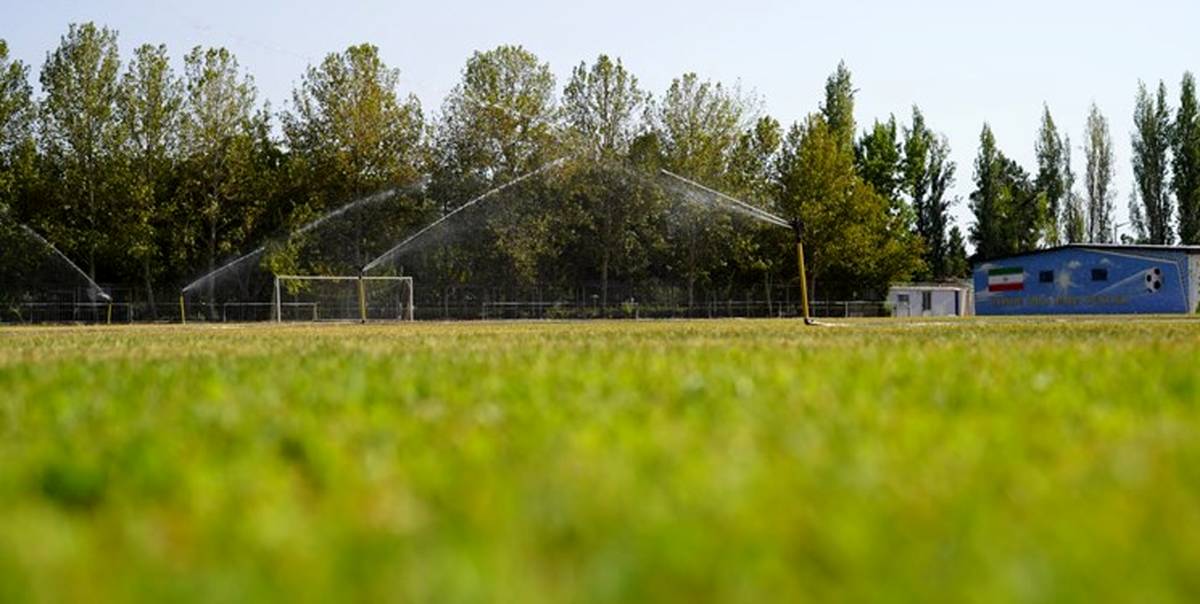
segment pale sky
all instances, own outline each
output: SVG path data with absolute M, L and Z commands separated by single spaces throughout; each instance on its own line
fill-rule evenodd
M 562 85 L 572 66 L 602 53 L 622 58 L 644 87 L 659 96 L 674 77 L 689 71 L 755 92 L 763 99 L 763 109 L 787 125 L 819 107 L 825 78 L 843 58 L 852 71 L 859 94 L 856 112 L 860 130 L 893 113 L 906 122 L 913 102 L 921 107 L 930 126 L 948 136 L 958 168 L 955 195 L 963 198 L 953 211 L 964 230 L 970 219 L 967 202 L 979 132 L 984 121 L 990 122 L 1002 150 L 1034 172 L 1034 142 L 1044 101 L 1048 103 L 1061 129 L 1071 135 L 1076 170 L 1082 187 L 1082 131 L 1087 108 L 1094 100 L 1110 120 L 1117 158 L 1117 220 L 1124 220 L 1131 185 L 1130 132 L 1137 81 L 1167 81 L 1173 106 L 1177 104 L 1179 80 L 1185 70 L 1200 71 L 1200 2 L 1181 0 L 1098 0 L 973 2 L 969 0 L 803 2 L 679 0 L 665 2 L 614 0 L 599 3 L 535 0 L 501 2 L 344 0 L 145 2 L 113 0 L 3 0 L 6 19 L 0 31 L 14 57 L 30 64 L 34 84 L 46 53 L 55 47 L 71 22 L 95 21 L 117 30 L 123 57 L 141 43 L 165 43 L 177 62 L 192 45 L 226 46 L 255 78 L 262 100 L 269 100 L 276 111 L 284 107 L 305 66 L 357 42 L 373 42 L 389 65 L 401 69 L 401 91 L 418 95 L 428 115 L 434 113 L 457 80 L 470 53 L 504 44 L 521 44 L 550 64 Z

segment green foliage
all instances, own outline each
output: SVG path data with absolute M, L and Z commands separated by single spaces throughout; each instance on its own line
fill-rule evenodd
M 855 161 L 858 174 L 894 207 L 898 212 L 902 203 L 899 195 L 902 184 L 902 161 L 901 148 L 897 138 L 898 130 L 894 116 L 886 122 L 876 121 L 872 129 L 862 136 L 855 148 Z
M 476 53 L 467 61 L 462 80 L 451 92 L 443 105 L 441 118 L 434 128 L 434 171 L 428 194 L 442 206 L 442 211 L 449 211 L 491 188 L 505 184 L 541 168 L 563 154 L 556 118 L 555 79 L 548 65 L 520 46 L 501 46 L 489 51 Z M 556 238 L 561 215 L 533 211 L 543 202 L 551 202 L 545 190 L 523 189 L 532 194 L 521 207 L 489 206 L 496 211 L 488 223 L 488 232 L 471 243 L 476 247 L 495 246 L 501 254 L 492 269 L 497 273 L 514 275 L 521 284 L 536 280 L 539 261 L 559 250 Z M 461 274 L 466 268 L 446 266 L 446 272 Z
M 1132 138 L 1132 162 L 1136 187 L 1135 194 L 1142 204 L 1137 215 L 1145 217 L 1144 225 L 1138 233 L 1147 244 L 1171 244 L 1174 238 L 1172 230 L 1173 208 L 1168 182 L 1168 174 L 1170 167 L 1168 156 L 1171 144 L 1171 118 L 1166 97 L 1167 93 L 1165 85 L 1160 81 L 1156 98 L 1152 99 L 1143 82 L 1139 82 L 1134 118 L 1135 131 Z M 1138 203 L 1136 198 L 1131 203 Z
M 184 160 L 182 181 L 178 192 L 181 210 L 194 218 L 188 221 L 189 239 L 200 244 L 196 252 L 205 259 L 210 270 L 214 269 L 218 258 L 232 254 L 246 242 L 264 211 L 262 195 L 257 196 L 264 139 L 268 136 L 266 114 L 254 112 L 256 92 L 251 76 L 242 73 L 237 58 L 226 49 L 195 47 L 185 58 L 185 94 L 182 106 L 180 138 Z
M 778 215 L 782 214 L 776 194 L 777 162 L 782 146 L 784 133 L 781 124 L 772 117 L 762 117 L 742 133 L 733 154 L 729 171 L 729 190 L 744 201 Z M 765 291 L 769 302 L 771 279 L 781 274 L 790 275 L 794 268 L 793 236 L 773 228 L 758 228 L 754 225 L 747 229 L 736 230 L 733 235 L 738 239 L 735 243 L 734 260 L 738 269 L 747 272 L 761 272 Z
M 158 233 L 170 227 L 170 210 L 174 192 L 170 180 L 180 159 L 179 139 L 180 115 L 183 99 L 183 86 L 171 69 L 166 46 L 143 45 L 135 50 L 133 58 L 119 84 L 118 111 L 121 122 L 121 156 L 115 164 L 121 168 L 115 173 L 122 181 L 119 187 L 125 202 L 116 209 L 115 239 L 121 240 L 121 246 L 140 266 L 151 308 L 154 313 L 154 283 L 163 269 L 165 256 L 161 251 Z
M 976 248 L 976 254 L 983 258 L 993 258 L 1035 249 L 1041 240 L 1047 212 L 1045 194 L 1037 191 L 1027 172 L 998 149 L 991 128 L 986 123 L 981 133 L 980 148 L 975 163 L 975 189 L 971 195 L 971 208 L 977 220 L 971 231 L 971 238 Z
M 626 70 L 619 58 L 615 61 L 601 54 L 590 68 L 583 63 L 576 67 L 563 92 L 562 109 L 567 130 L 569 148 L 593 164 L 583 166 L 568 186 L 572 199 L 579 211 L 580 243 L 588 257 L 598 258 L 601 287 L 601 304 L 607 307 L 610 271 L 625 275 L 634 274 L 645 268 L 658 241 L 655 227 L 663 207 L 660 199 L 628 175 L 622 166 L 638 133 L 644 129 L 642 121 L 648 108 L 649 95 L 640 89 L 636 78 Z
M 743 131 L 740 136 L 733 152 L 729 170 L 730 189 L 740 196 L 761 206 L 771 206 L 772 181 L 775 177 L 774 171 L 774 163 L 782 144 L 784 132 L 780 124 L 775 118 L 767 116 L 758 119 L 753 126 Z
M 851 74 L 844 61 L 839 61 L 837 69 L 826 79 L 824 101 L 820 107 L 820 111 L 836 141 L 848 150 L 853 147 L 856 125 L 854 114 L 854 97 L 856 92 L 851 81 Z
M 479 195 L 565 157 L 572 161 L 509 192 L 456 234 L 448 234 L 436 257 L 444 284 L 504 288 L 600 284 L 606 299 L 611 275 L 625 286 L 671 289 L 686 279 L 689 304 L 697 304 L 696 289 L 730 299 L 735 292 L 794 278 L 794 241 L 782 230 L 765 229 L 652 182 L 663 168 L 777 214 L 783 212 L 781 157 L 784 129 L 737 88 L 684 73 L 654 103 L 620 59 L 602 55 L 577 67 L 559 95 L 551 67 L 520 46 L 502 46 L 472 55 L 434 122 L 427 123 L 419 103 L 399 91 L 400 77 L 369 43 L 352 46 L 307 68 L 280 117 L 282 137 L 274 138 L 270 107 L 259 102 L 253 80 L 228 49 L 195 47 L 184 56 L 182 73 L 174 74 L 166 46 L 147 44 L 135 49 L 122 69 L 115 31 L 90 24 L 72 25 L 41 71 L 46 97 L 35 109 L 25 67 L 0 53 L 0 205 L 16 222 L 35 226 L 104 283 L 118 284 L 124 302 L 149 302 L 229 260 L 262 246 L 269 252 L 246 255 L 248 268 L 302 272 L 351 272 L 375 257 L 384 238 L 391 244 Z M 838 295 L 872 295 L 889 278 L 921 271 L 914 213 L 905 202 L 897 124 L 892 119 L 864 139 L 859 150 L 862 175 L 833 213 L 851 218 L 842 227 L 860 253 L 821 278 L 844 287 Z M 842 155 L 854 166 L 854 96 L 849 69 L 842 62 L 827 81 L 822 111 Z M 299 228 L 376 192 L 394 192 L 383 213 L 355 212 L 314 234 Z M 254 279 L 235 270 L 228 276 L 245 296 L 258 295 Z M 948 188 L 953 170 L 942 147 L 943 168 L 926 176 Z M 945 238 L 931 239 L 929 265 L 938 271 Z M 193 292 L 216 300 L 215 286 Z M 385 270 L 403 271 L 403 261 Z
M 1057 127 L 1051 115 L 1049 107 L 1044 105 L 1042 122 L 1035 148 L 1038 169 L 1035 181 L 1036 191 L 1045 197 L 1047 222 L 1043 239 L 1049 245 L 1058 245 L 1062 239 L 1059 218 L 1067 209 L 1066 201 L 1070 193 L 1065 177 L 1070 168 L 1067 164 L 1069 157 L 1068 141 L 1059 136 Z
M 397 90 L 401 72 L 382 63 L 376 46 L 362 44 L 326 56 L 319 66 L 310 66 L 292 96 L 291 110 L 282 114 L 282 127 L 292 157 L 299 165 L 310 205 L 322 211 L 332 204 L 362 196 L 386 187 L 414 183 L 426 165 L 423 146 L 424 122 L 419 101 L 413 95 L 403 99 Z
M 110 190 L 111 180 L 107 178 L 119 138 L 117 113 L 119 60 L 116 32 L 89 22 L 81 25 L 72 24 L 56 49 L 48 55 L 40 76 L 44 96 L 40 105 L 39 135 L 43 150 L 62 176 L 53 192 L 59 210 L 49 222 L 56 225 L 55 239 L 87 260 L 86 270 L 94 276 L 98 255 L 107 240 L 108 214 L 114 203 Z
M 456 198 L 460 203 L 483 189 L 506 182 L 529 172 L 556 158 L 557 134 L 554 127 L 555 99 L 555 79 L 548 64 L 542 62 L 531 52 L 519 46 L 501 46 L 489 51 L 476 53 L 467 61 L 462 80 L 451 92 L 442 107 L 442 117 L 436 127 L 437 162 L 442 180 L 472 183 L 475 189 L 462 192 Z M 444 183 L 447 193 L 453 193 L 454 184 Z
M 709 185 L 720 186 L 724 181 L 730 158 L 751 115 L 747 100 L 718 82 L 702 81 L 692 72 L 673 80 L 665 95 L 657 104 L 654 116 L 654 127 L 658 133 L 665 165 L 670 170 Z
M 1180 103 L 1173 126 L 1172 147 L 1172 178 L 1171 187 L 1178 205 L 1180 243 L 1187 245 L 1200 244 L 1200 109 L 1197 105 L 1195 79 L 1189 71 L 1182 79 Z
M 573 70 L 571 78 L 563 91 L 562 110 L 570 138 L 569 144 L 573 150 L 587 152 L 590 156 L 611 161 L 626 157 L 632 142 L 644 128 L 643 121 L 651 97 L 639 87 L 637 78 L 627 71 L 619 58 L 615 61 L 602 53 L 590 68 L 583 62 Z
M 1093 103 L 1090 108 L 1086 123 L 1084 147 L 1086 167 L 1085 175 L 1086 229 L 1086 241 L 1094 243 L 1108 243 L 1112 241 L 1114 199 L 1116 195 L 1112 182 L 1115 175 L 1115 169 L 1111 136 L 1109 132 L 1108 121 L 1102 114 L 1097 106 Z
M 1064 134 L 1062 146 L 1063 156 L 1061 168 L 1062 174 L 1062 181 L 1065 193 L 1061 219 L 1064 243 L 1080 243 L 1086 241 L 1086 211 L 1083 198 L 1075 192 L 1076 177 L 1072 167 L 1071 154 L 1071 144 L 1069 136 Z
M 673 80 L 665 95 L 655 107 L 652 124 L 657 134 L 663 167 L 713 188 L 726 190 L 732 183 L 730 167 L 748 121 L 752 118 L 749 100 L 718 82 L 702 81 L 692 72 Z M 666 224 L 671 231 L 667 236 L 673 241 L 671 262 L 687 279 L 689 306 L 695 303 L 695 288 L 698 283 L 708 282 L 730 262 L 730 250 L 737 246 L 739 240 L 733 230 L 730 216 L 687 207 Z
M 811 330 L 794 321 L 616 322 L 587 324 L 426 324 L 398 327 L 11 330 L 0 353 L 0 591 L 6 601 L 406 601 L 607 602 L 674 601 L 827 602 L 1195 601 L 1195 569 L 1200 563 L 1200 479 L 1197 475 L 1200 329 L 1195 321 L 954 321 L 920 325 L 890 320 Z
M 975 223 L 971 229 L 971 239 L 978 255 L 985 258 L 1003 255 L 1010 252 L 1003 240 L 1003 234 L 1006 210 L 1002 205 L 1000 167 L 1002 163 L 1002 156 L 996 145 L 995 139 L 989 125 L 985 124 L 980 134 L 980 144 L 974 167 L 975 190 L 971 193 L 971 208 L 975 217 Z
M 14 203 L 19 185 L 18 165 L 22 151 L 29 149 L 33 139 L 33 127 L 36 108 L 32 100 L 32 89 L 28 81 L 28 68 L 20 61 L 9 59 L 6 41 L 0 38 L 0 212 L 4 211 Z
M 959 227 L 956 225 L 951 227 L 947 241 L 947 250 L 944 273 L 946 278 L 965 278 L 970 276 L 971 267 L 967 255 L 965 244 L 965 239 Z
M 778 164 L 779 182 L 779 206 L 785 217 L 799 224 L 811 281 L 823 276 L 836 284 L 858 283 L 870 289 L 885 288 L 890 281 L 906 278 L 920 268 L 920 241 L 906 229 L 895 228 L 888 201 L 859 177 L 855 170 L 852 148 L 843 145 L 821 115 L 812 115 L 802 124 L 793 125 L 785 140 Z
M 903 147 L 904 155 L 901 167 L 901 190 L 908 195 L 914 216 L 913 226 L 925 245 L 924 259 L 925 263 L 924 276 L 937 280 L 957 276 L 951 269 L 948 256 L 952 250 L 947 239 L 947 227 L 950 223 L 949 210 L 953 200 L 947 198 L 950 188 L 953 184 L 956 165 L 950 158 L 949 144 L 944 136 L 937 135 L 926 126 L 923 114 L 914 105 L 911 126 L 905 130 Z

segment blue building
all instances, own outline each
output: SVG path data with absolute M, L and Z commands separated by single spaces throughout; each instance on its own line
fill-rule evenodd
M 977 262 L 973 273 L 976 315 L 1186 313 L 1198 312 L 1200 304 L 1200 246 L 1176 246 L 1074 244 Z

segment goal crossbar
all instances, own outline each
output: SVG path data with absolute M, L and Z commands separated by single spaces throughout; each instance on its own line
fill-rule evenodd
M 413 285 L 413 278 L 408 276 L 375 276 L 361 275 L 276 275 L 274 281 L 273 317 L 276 322 L 282 322 L 282 308 L 288 304 L 283 302 L 281 283 L 288 281 L 337 282 L 352 282 L 356 284 L 356 293 L 358 312 L 358 320 L 365 324 L 368 320 L 367 283 L 389 282 L 402 284 L 402 294 L 398 319 L 410 321 L 414 320 Z M 317 306 L 313 304 L 313 318 L 317 320 Z
M 310 275 L 277 275 L 276 278 L 285 281 L 289 280 L 302 281 L 355 281 L 359 280 L 368 281 L 384 281 L 411 282 L 413 278 L 408 276 L 369 276 L 365 275 L 361 276 L 354 275 L 348 276 Z

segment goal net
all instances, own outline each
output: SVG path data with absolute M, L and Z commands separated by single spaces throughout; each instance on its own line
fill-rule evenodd
M 382 321 L 413 320 L 413 281 L 411 277 L 386 276 L 334 276 L 280 275 L 276 277 L 270 318 L 279 321 Z

